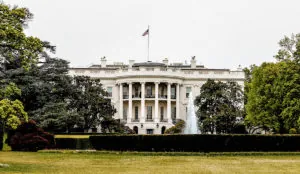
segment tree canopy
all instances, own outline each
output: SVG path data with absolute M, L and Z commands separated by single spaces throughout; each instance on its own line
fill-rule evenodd
M 230 81 L 226 82 L 215 81 L 210 79 L 208 79 L 206 83 L 202 85 L 200 91 L 200 95 L 196 97 L 195 101 L 195 105 L 198 107 L 197 114 L 198 119 L 201 132 L 204 133 L 210 132 L 213 133 L 216 131 L 218 133 L 233 133 L 234 129 L 238 122 L 237 121 L 238 118 L 242 118 L 243 112 L 243 92 L 240 85 L 235 82 Z

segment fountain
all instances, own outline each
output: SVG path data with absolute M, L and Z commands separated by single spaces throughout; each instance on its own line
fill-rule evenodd
M 198 125 L 198 120 L 195 113 L 194 107 L 193 96 L 191 91 L 189 94 L 189 98 L 187 110 L 187 117 L 186 124 L 184 130 L 184 134 L 198 134 L 200 133 Z

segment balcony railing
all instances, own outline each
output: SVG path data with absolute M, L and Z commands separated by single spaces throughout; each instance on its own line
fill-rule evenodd
M 165 118 L 162 119 L 161 117 L 160 122 L 167 122 L 169 121 Z
M 139 119 L 132 119 L 132 122 L 139 122 Z
M 153 122 L 153 119 L 148 119 L 147 117 L 146 122 Z
M 153 95 L 147 94 L 146 93 L 145 98 L 155 98 L 155 96 Z

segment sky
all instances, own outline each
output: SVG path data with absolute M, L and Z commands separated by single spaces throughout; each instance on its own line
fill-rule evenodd
M 246 67 L 252 64 L 258 65 L 266 61 L 274 61 L 273 57 L 279 49 L 278 41 L 285 36 L 300 32 L 299 11 L 300 0 L 195 0 L 80 0 L 3 0 L 7 4 L 29 8 L 34 15 L 34 19 L 29 23 L 29 27 L 25 31 L 27 35 L 31 35 L 50 42 L 57 47 L 55 57 L 63 58 L 70 62 L 71 67 L 87 67 L 93 64 L 100 64 L 100 57 L 106 56 L 108 63 L 119 62 L 127 63 L 131 59 L 140 62 L 147 61 L 148 36 L 142 37 L 143 32 L 150 26 L 150 61 L 160 62 L 165 58 L 174 63 L 190 63 L 191 56 L 196 56 L 197 64 L 202 64 L 208 68 L 223 68 L 236 69 L 239 65 Z

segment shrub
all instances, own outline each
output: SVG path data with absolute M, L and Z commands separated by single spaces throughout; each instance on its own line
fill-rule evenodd
M 289 135 L 209 135 L 202 135 L 118 135 L 96 136 L 90 136 L 90 141 L 93 147 L 98 150 L 109 150 L 128 151 L 126 150 L 135 151 L 186 151 L 209 152 L 229 152 L 252 151 L 300 151 L 300 136 L 294 135 L 293 136 Z
M 165 131 L 165 134 L 178 134 L 182 133 L 185 126 L 185 122 L 183 120 L 179 120 L 175 125 Z
M 91 149 L 92 147 L 88 138 L 55 138 L 56 144 L 55 148 L 60 149 Z
M 297 130 L 295 128 L 291 128 L 289 131 L 289 134 L 297 134 Z
M 50 148 L 54 146 L 55 142 L 54 137 L 53 135 L 43 131 L 43 129 L 39 128 L 33 120 L 31 120 L 27 122 L 24 122 L 20 125 L 18 127 L 14 132 L 12 136 L 9 139 L 8 143 L 11 147 L 13 151 L 35 151 L 47 148 Z

